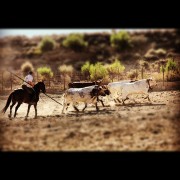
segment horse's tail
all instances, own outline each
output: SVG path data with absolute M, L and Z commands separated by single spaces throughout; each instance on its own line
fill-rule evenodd
M 5 113 L 9 106 L 11 102 L 12 96 L 14 94 L 11 93 L 8 98 L 7 102 L 5 106 L 1 111 L 1 113 Z

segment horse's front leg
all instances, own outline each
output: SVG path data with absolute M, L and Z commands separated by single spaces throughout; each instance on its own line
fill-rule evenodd
M 17 111 L 21 104 L 19 101 L 18 104 L 15 109 L 14 117 L 15 119 L 16 115 Z
M 29 104 L 28 107 L 27 113 L 25 117 L 26 120 L 28 116 L 30 110 L 31 104 Z
M 37 104 L 38 103 L 34 104 L 35 113 L 35 117 L 34 117 L 36 120 L 37 116 Z

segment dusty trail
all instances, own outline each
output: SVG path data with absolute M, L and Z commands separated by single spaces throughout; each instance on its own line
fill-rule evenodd
M 104 107 L 103 108 L 99 102 L 100 110 L 97 114 L 94 106 L 88 106 L 84 113 L 77 114 L 71 107 L 67 115 L 61 115 L 62 107 L 50 99 L 43 95 L 38 104 L 38 119 L 33 119 L 34 115 L 34 110 L 32 105 L 28 120 L 27 121 L 23 120 L 27 110 L 27 104 L 24 104 L 19 108 L 17 118 L 10 121 L 7 116 L 9 112 L 8 108 L 6 115 L 1 115 L 0 120 L 0 147 L 2 151 L 13 150 L 17 150 L 30 151 L 41 150 L 45 151 L 49 150 L 62 151 L 80 151 L 84 150 L 91 151 L 125 151 L 158 150 L 162 151 L 175 150 L 180 150 L 180 111 L 179 107 L 180 103 L 180 91 L 165 91 L 163 92 L 152 92 L 150 96 L 154 104 L 149 104 L 148 101 L 141 98 L 137 99 L 138 104 L 133 105 L 133 101 L 127 101 L 128 104 L 124 106 L 120 105 Z M 2 109 L 6 102 L 7 96 L 0 96 L 0 109 Z M 61 102 L 61 95 L 50 95 L 58 101 Z M 80 110 L 84 105 L 80 105 Z

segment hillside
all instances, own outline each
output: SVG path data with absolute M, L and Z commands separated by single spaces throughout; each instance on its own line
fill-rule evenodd
M 131 46 L 122 50 L 121 49 L 117 49 L 111 46 L 111 34 L 104 33 L 88 34 L 84 34 L 84 39 L 89 45 L 85 48 L 81 49 L 77 49 L 67 48 L 62 45 L 64 40 L 67 36 L 54 35 L 50 36 L 56 43 L 55 48 L 50 51 L 39 53 L 37 50 L 38 45 L 44 37 L 38 37 L 28 38 L 24 36 L 5 37 L 0 39 L 0 53 L 1 69 L 3 68 L 10 67 L 15 70 L 18 70 L 22 64 L 27 60 L 31 62 L 35 68 L 45 65 L 51 67 L 53 71 L 57 71 L 59 69 L 57 67 L 63 64 L 72 65 L 78 72 L 84 62 L 88 60 L 92 63 L 98 61 L 104 64 L 113 62 L 115 58 L 118 58 L 126 68 L 126 71 L 136 67 L 138 60 L 143 59 L 149 62 L 153 62 L 157 61 L 162 58 L 169 57 L 173 57 L 179 61 L 180 45 L 180 30 L 165 31 L 161 31 L 157 30 L 156 31 L 140 32 L 134 32 L 129 34 L 131 43 Z

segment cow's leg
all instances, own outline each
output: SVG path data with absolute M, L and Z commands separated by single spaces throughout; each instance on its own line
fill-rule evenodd
M 87 103 L 85 103 L 85 106 L 82 111 L 84 111 L 86 109 L 87 105 Z
M 73 104 L 74 109 L 78 112 L 79 112 L 79 109 Z
M 146 94 L 148 95 L 144 98 L 147 99 L 148 97 L 148 100 L 151 104 L 152 102 L 149 97 L 149 94 Z
M 101 103 L 104 108 L 105 106 L 102 100 L 98 99 Z
M 120 98 L 116 98 L 119 103 L 120 103 L 122 102 L 118 99 Z
M 15 109 L 14 118 L 16 117 L 16 113 L 21 104 L 19 101 Z
M 25 117 L 25 119 L 27 119 L 30 109 L 31 105 L 29 103 L 27 113 Z
M 10 115 L 9 113 L 8 117 L 11 118 L 12 112 L 12 110 L 13 106 L 17 103 L 15 102 L 14 101 L 10 107 Z
M 126 104 L 124 102 L 129 99 L 128 95 L 125 99 L 123 98 L 122 100 L 124 106 Z
M 116 99 L 114 99 L 114 102 L 117 103 Z
M 34 103 L 35 115 L 34 119 L 38 118 L 37 117 L 37 102 L 35 105 Z
M 66 112 L 68 108 L 70 104 L 71 103 L 66 103 L 64 100 L 63 105 L 62 114 L 64 114 L 64 110 L 66 107 Z

